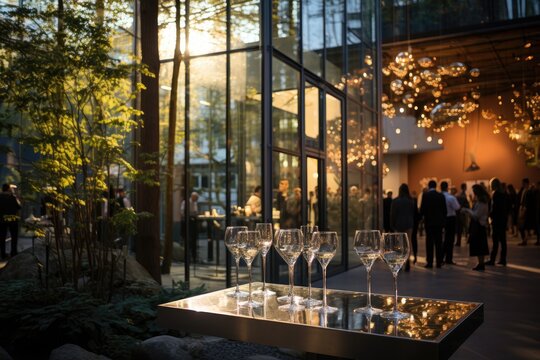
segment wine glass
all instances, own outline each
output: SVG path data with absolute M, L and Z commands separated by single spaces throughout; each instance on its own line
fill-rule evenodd
M 241 256 L 245 261 L 248 268 L 249 278 L 249 291 L 248 300 L 243 302 L 238 303 L 240 306 L 259 307 L 263 304 L 252 300 L 252 263 L 255 258 L 261 249 L 262 245 L 261 237 L 260 232 L 255 230 L 256 231 L 242 231 L 238 233 L 238 240 L 239 248 Z
M 262 245 L 261 249 L 262 263 L 263 285 L 262 289 L 254 292 L 256 294 L 266 296 L 272 296 L 276 294 L 275 292 L 269 289 L 266 289 L 265 277 L 266 269 L 266 257 L 271 247 L 273 240 L 273 227 L 271 223 L 257 223 L 255 230 L 260 232 Z
M 227 296 L 231 297 L 240 298 L 249 295 L 245 292 L 239 290 L 239 264 L 241 256 L 239 246 L 239 241 L 238 234 L 242 231 L 248 231 L 247 226 L 230 226 L 226 228 L 225 235 L 225 244 L 233 256 L 235 260 L 236 264 L 236 287 L 235 291 L 227 293 Z
M 409 256 L 410 246 L 408 237 L 406 233 L 383 233 L 382 256 L 384 260 L 389 267 L 393 275 L 395 296 L 394 303 L 394 309 L 391 311 L 385 311 L 381 313 L 381 316 L 385 318 L 397 320 L 407 318 L 411 315 L 409 314 L 398 311 L 398 302 L 397 279 L 398 274 L 401 268 Z
M 379 230 L 359 230 L 355 232 L 354 243 L 354 248 L 364 266 L 365 266 L 367 274 L 367 285 L 368 289 L 367 302 L 367 306 L 354 309 L 354 312 L 373 315 L 374 314 L 378 314 L 382 312 L 382 310 L 371 306 L 371 270 L 374 263 L 381 255 L 381 235 Z
M 330 231 L 326 231 L 324 232 L 318 232 L 320 240 L 320 244 L 319 248 L 316 253 L 317 260 L 318 260 L 323 270 L 323 305 L 317 309 L 321 312 L 328 313 L 332 313 L 338 310 L 337 308 L 333 307 L 327 305 L 326 282 L 326 270 L 328 265 L 334 256 L 337 250 L 338 242 L 338 237 L 336 232 Z
M 308 269 L 308 297 L 304 300 L 304 304 L 308 309 L 322 304 L 322 300 L 312 299 L 311 277 L 311 273 L 312 263 L 315 257 L 316 252 L 319 248 L 319 240 L 318 227 L 309 225 L 302 225 L 301 230 L 303 234 L 304 239 L 303 246 L 303 256 L 307 263 Z
M 279 309 L 293 312 L 303 310 L 304 306 L 297 303 L 294 294 L 294 266 L 303 249 L 303 235 L 300 229 L 283 229 L 278 231 L 275 243 L 275 247 L 280 255 L 288 265 L 289 275 L 289 293 L 286 300 L 288 300 L 288 304 L 279 306 Z M 285 300 L 282 296 L 278 301 Z

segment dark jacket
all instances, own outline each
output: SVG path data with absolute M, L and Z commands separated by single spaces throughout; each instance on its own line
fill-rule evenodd
M 429 190 L 423 194 L 420 212 L 424 218 L 425 226 L 428 227 L 443 227 L 446 222 L 446 217 L 447 213 L 446 202 L 444 195 L 434 190 Z
M 392 201 L 391 205 L 390 218 L 390 222 L 392 230 L 402 232 L 413 228 L 414 223 L 415 211 L 416 206 L 414 200 L 409 197 L 397 197 Z
M 21 208 L 20 204 L 18 200 L 12 193 L 6 192 L 0 192 L 0 221 L 4 221 L 4 216 L 14 216 L 18 214 L 18 212 Z
M 502 228 L 506 228 L 507 221 L 509 212 L 509 208 L 508 207 L 509 201 L 506 194 L 500 191 L 495 191 L 491 200 L 491 208 L 490 217 L 492 221 L 493 226 L 501 227 Z

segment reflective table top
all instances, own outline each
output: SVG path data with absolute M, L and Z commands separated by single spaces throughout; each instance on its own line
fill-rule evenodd
M 338 308 L 338 312 L 325 314 L 315 310 L 306 309 L 296 312 L 280 310 L 277 297 L 288 294 L 288 285 L 267 284 L 267 288 L 276 292 L 277 296 L 263 297 L 253 295 L 254 300 L 262 302 L 263 306 L 256 309 L 238 305 L 237 299 L 225 295 L 235 288 L 217 291 L 186 299 L 161 305 L 159 307 L 219 315 L 241 317 L 282 323 L 303 325 L 311 327 L 381 335 L 415 340 L 439 342 L 461 322 L 475 311 L 482 308 L 482 304 L 477 303 L 409 297 L 399 297 L 398 310 L 411 314 L 409 318 L 397 321 L 385 319 L 377 315 L 369 316 L 353 312 L 355 308 L 365 306 L 367 298 L 366 293 L 328 289 L 327 296 L 328 304 Z M 386 310 L 393 310 L 394 296 L 388 295 L 372 294 L 372 306 Z M 295 296 L 307 297 L 308 289 L 303 287 L 295 287 Z M 312 297 L 316 299 L 322 299 L 322 289 L 312 287 Z M 263 283 L 253 283 L 253 290 L 260 289 Z M 241 290 L 248 291 L 247 285 L 242 285 Z

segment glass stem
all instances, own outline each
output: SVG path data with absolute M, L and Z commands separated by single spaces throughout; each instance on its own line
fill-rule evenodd
M 324 265 L 323 270 L 323 309 L 326 310 L 327 306 L 326 289 L 326 268 Z
M 290 304 L 293 305 L 294 303 L 294 265 L 289 265 L 289 283 L 290 285 L 289 290 Z
M 249 291 L 248 304 L 251 304 L 252 300 L 252 276 L 251 263 L 248 264 L 249 282 Z
M 236 293 L 239 293 L 239 265 L 240 259 L 238 258 L 234 259 L 236 260 Z
M 397 274 L 393 276 L 394 278 L 394 287 L 395 295 L 394 308 L 394 312 L 398 312 L 397 303 L 398 303 L 398 299 L 397 282 Z
M 262 267 L 263 281 L 263 285 L 262 290 L 264 294 L 265 292 L 265 282 L 266 264 L 266 255 L 265 255 L 263 256 L 262 257 Z
M 367 284 L 368 290 L 367 307 L 370 308 L 371 308 L 371 268 L 367 268 Z
M 311 262 L 308 262 L 308 296 L 308 300 L 311 300 L 312 298 L 311 278 Z

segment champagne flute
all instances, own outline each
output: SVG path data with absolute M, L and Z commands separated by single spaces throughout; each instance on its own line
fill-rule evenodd
M 337 311 L 338 309 L 334 307 L 327 305 L 326 282 L 326 270 L 328 265 L 334 256 L 337 250 L 338 242 L 338 237 L 336 232 L 330 231 L 324 232 L 318 232 L 320 240 L 320 244 L 319 248 L 316 253 L 317 260 L 318 260 L 323 270 L 323 305 L 318 308 L 320 312 L 327 313 L 332 313 Z
M 241 306 L 247 306 L 251 308 L 258 307 L 262 306 L 262 303 L 253 301 L 252 296 L 252 265 L 253 261 L 261 249 L 262 245 L 260 232 L 255 230 L 256 231 L 242 231 L 238 233 L 239 245 L 240 252 L 241 256 L 245 261 L 248 268 L 249 278 L 249 291 L 248 300 L 243 302 L 238 303 Z
M 287 297 L 288 303 L 279 307 L 280 310 L 290 311 L 291 312 L 303 310 L 304 306 L 299 304 L 295 301 L 294 290 L 294 266 L 303 249 L 303 233 L 298 229 L 281 229 L 277 234 L 275 246 L 280 255 L 288 265 L 289 275 L 289 293 Z M 278 301 L 284 299 L 278 297 Z
M 385 318 L 398 320 L 410 317 L 410 314 L 398 311 L 398 301 L 397 278 L 399 271 L 409 256 L 410 246 L 408 237 L 406 233 L 384 233 L 383 236 L 382 255 L 384 260 L 389 267 L 393 275 L 395 296 L 394 303 L 394 309 L 391 311 L 385 311 L 381 313 L 381 316 Z
M 354 309 L 354 312 L 372 315 L 381 313 L 383 310 L 371 306 L 371 270 L 374 263 L 381 255 L 381 235 L 379 230 L 359 230 L 355 232 L 354 243 L 354 248 L 364 266 L 365 266 L 367 274 L 367 285 L 368 289 L 367 302 L 367 306 Z
M 239 247 L 238 234 L 242 231 L 248 231 L 247 226 L 230 226 L 226 228 L 225 235 L 225 244 L 233 256 L 235 260 L 236 264 L 236 290 L 232 292 L 227 293 L 227 296 L 231 297 L 240 298 L 249 295 L 245 292 L 239 290 L 239 264 L 241 256 Z
M 301 230 L 303 234 L 304 239 L 303 248 L 303 256 L 307 263 L 308 271 L 308 297 L 304 300 L 304 304 L 308 309 L 322 304 L 322 300 L 313 299 L 312 296 L 311 277 L 311 273 L 312 263 L 315 257 L 316 252 L 319 248 L 319 241 L 318 227 L 309 225 L 302 225 Z
M 260 232 L 262 245 L 261 249 L 262 263 L 263 285 L 262 289 L 255 291 L 254 294 L 266 296 L 272 296 L 276 294 L 275 292 L 269 289 L 266 289 L 265 277 L 266 269 L 266 257 L 271 247 L 273 240 L 273 225 L 270 223 L 257 223 L 255 230 Z

